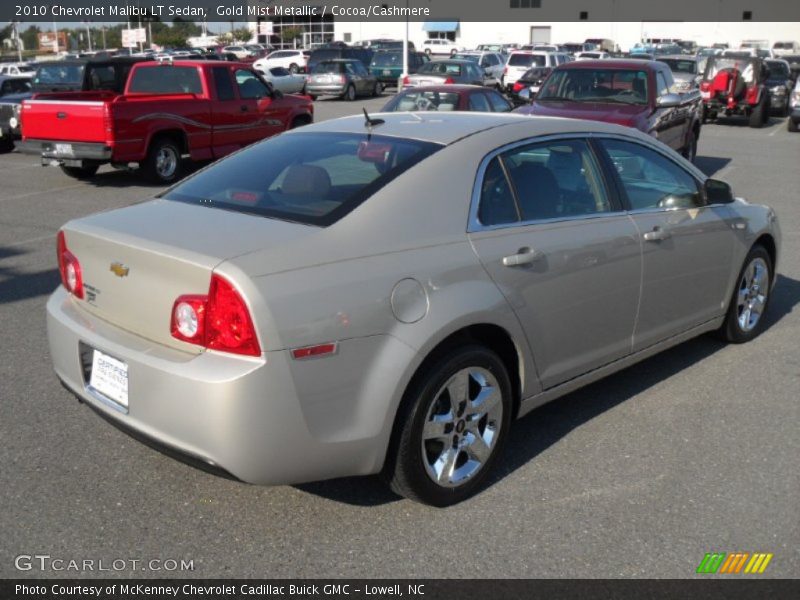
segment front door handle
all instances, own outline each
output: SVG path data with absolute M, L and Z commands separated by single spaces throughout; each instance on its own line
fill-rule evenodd
M 240 111 L 243 112 L 248 112 L 248 110 L 249 110 L 247 105 L 244 105 L 240 106 Z
M 519 249 L 517 253 L 515 254 L 503 257 L 502 261 L 503 265 L 509 267 L 520 266 L 530 264 L 537 260 L 541 255 L 534 250 L 528 247 L 524 247 Z
M 644 233 L 643 237 L 645 241 L 654 242 L 659 242 L 670 238 L 671 236 L 670 232 L 660 226 L 657 226 L 652 229 L 654 230 Z

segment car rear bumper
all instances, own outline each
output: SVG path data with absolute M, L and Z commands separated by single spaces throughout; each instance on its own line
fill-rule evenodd
M 108 162 L 112 159 L 113 148 L 103 143 L 91 143 L 33 139 L 28 139 L 17 144 L 18 151 L 26 154 L 39 155 L 43 159 L 58 161 L 87 160 L 101 162 Z
M 47 334 L 55 372 L 66 387 L 81 400 L 126 431 L 217 472 L 223 471 L 245 482 L 269 485 L 287 484 L 374 473 L 381 469 L 391 431 L 390 411 L 397 385 L 391 375 L 379 379 L 363 371 L 373 356 L 387 350 L 392 362 L 412 361 L 414 351 L 391 336 L 372 336 L 341 341 L 336 355 L 312 360 L 293 360 L 288 350 L 269 352 L 258 358 L 242 357 L 211 351 L 189 354 L 160 345 L 123 330 L 89 313 L 60 286 L 47 302 Z M 126 409 L 89 386 L 94 348 L 127 364 L 129 405 Z
M 315 84 L 307 82 L 306 85 L 306 93 L 313 95 L 343 95 L 347 87 L 347 84 Z

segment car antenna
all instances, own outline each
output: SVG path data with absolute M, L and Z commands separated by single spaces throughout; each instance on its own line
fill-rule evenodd
M 374 126 L 380 125 L 386 122 L 382 119 L 375 119 L 370 117 L 367 112 L 366 108 L 362 108 L 365 118 L 365 126 L 370 129 Z

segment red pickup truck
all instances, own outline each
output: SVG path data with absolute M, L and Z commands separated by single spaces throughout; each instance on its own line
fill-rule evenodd
M 39 94 L 23 102 L 21 116 L 23 141 L 17 146 L 20 151 L 41 156 L 43 165 L 59 165 L 66 174 L 76 178 L 90 178 L 104 162 L 124 169 L 137 163 L 150 181 L 165 184 L 180 178 L 181 156 L 188 154 L 195 161 L 216 159 L 259 140 L 313 121 L 313 103 L 308 97 L 282 94 L 261 78 L 248 64 L 217 61 L 187 61 L 141 63 L 133 66 L 123 95 L 100 92 L 80 92 Z

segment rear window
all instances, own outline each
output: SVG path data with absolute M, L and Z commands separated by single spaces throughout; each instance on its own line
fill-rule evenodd
M 462 66 L 458 64 L 439 62 L 430 62 L 421 66 L 418 73 L 425 74 L 441 74 L 461 76 Z
M 134 71 L 129 86 L 129 92 L 134 93 L 167 94 L 176 94 L 185 93 L 202 94 L 202 85 L 197 67 L 163 65 L 141 68 Z
M 414 90 L 399 94 L 386 105 L 381 112 L 431 111 L 456 111 L 459 103 L 459 97 L 457 93 L 451 92 L 444 92 L 429 90 L 424 91 Z
M 695 61 L 675 59 L 663 59 L 662 57 L 659 61 L 667 64 L 673 73 L 697 74 L 697 64 Z
M 345 63 L 333 62 L 320 62 L 312 69 L 312 73 L 316 74 L 335 73 L 343 73 L 344 69 Z
M 790 42 L 776 42 L 773 47 L 775 49 L 793 49 L 794 47 L 794 43 Z
M 339 220 L 400 174 L 441 148 L 439 144 L 366 134 L 300 132 L 289 135 L 281 135 L 262 142 L 217 163 L 165 192 L 161 197 L 170 200 L 320 226 L 327 226 Z
M 521 67 L 541 66 L 545 66 L 546 62 L 546 56 L 542 55 L 513 54 L 509 57 L 508 66 Z
M 55 64 L 40 66 L 34 78 L 34 84 L 43 85 L 72 85 L 81 86 L 83 79 L 84 65 Z

